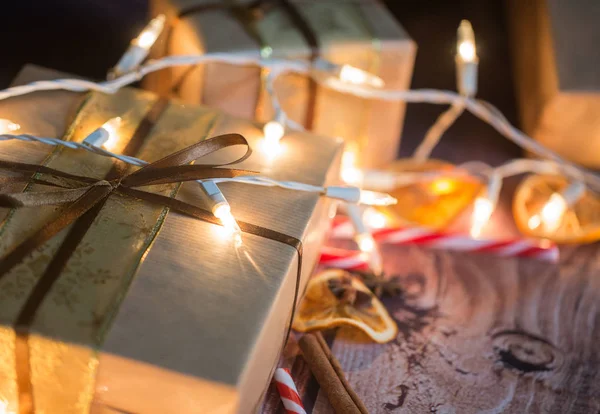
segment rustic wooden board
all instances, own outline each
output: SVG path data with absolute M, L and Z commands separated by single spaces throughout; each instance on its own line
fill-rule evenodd
M 547 413 L 587 413 L 600 411 L 600 351 L 597 346 L 600 336 L 599 299 L 600 295 L 600 258 L 597 245 L 562 250 L 560 266 L 527 259 L 510 259 L 474 254 L 427 251 L 416 247 L 383 247 L 386 270 L 403 277 L 404 295 L 385 302 L 401 330 L 396 340 L 386 345 L 376 345 L 354 330 L 345 328 L 329 334 L 332 347 L 350 382 L 372 413 Z M 285 364 L 290 364 L 308 413 L 333 413 L 331 407 L 306 368 L 300 355 L 292 362 L 296 348 L 292 343 L 286 350 Z M 265 403 L 265 413 L 282 412 L 274 389 Z

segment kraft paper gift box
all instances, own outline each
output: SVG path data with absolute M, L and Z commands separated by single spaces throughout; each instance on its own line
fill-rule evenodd
M 600 3 L 595 1 L 524 0 L 511 0 L 507 2 L 509 30 L 520 118 L 524 131 L 544 145 L 570 160 L 595 169 L 600 168 L 600 78 L 599 72 L 600 56 L 597 49 L 600 38 Z
M 384 80 L 388 89 L 407 89 L 410 85 L 416 49 L 415 44 L 382 4 L 374 0 L 284 0 L 265 0 L 259 3 L 248 1 L 190 0 L 151 0 L 151 11 L 154 16 L 162 13 L 167 16 L 167 27 L 151 51 L 154 58 L 171 55 L 187 55 L 221 52 L 290 59 L 311 59 L 319 56 L 338 64 L 349 64 L 376 74 Z M 383 166 L 397 156 L 405 108 L 404 103 L 367 100 L 332 91 L 298 75 L 288 75 L 276 81 L 275 89 L 283 108 L 290 118 L 320 135 L 345 138 L 348 150 L 355 152 L 358 164 L 367 167 Z M 186 102 L 207 104 L 238 116 L 266 122 L 274 117 L 264 85 L 265 72 L 257 67 L 239 67 L 223 64 L 212 63 L 193 67 L 178 67 L 158 72 L 146 78 L 145 87 L 163 94 L 175 94 Z
M 111 193 L 91 217 L 87 214 L 25 257 L 21 263 L 0 277 L 0 397 L 9 412 L 26 412 L 31 405 L 38 413 L 244 413 L 256 411 L 283 346 L 292 311 L 299 264 L 297 250 L 283 243 L 244 233 L 242 247 L 236 248 L 222 227 L 172 212 L 165 207 L 117 193 Z M 165 101 L 149 92 L 126 88 L 114 95 L 55 92 L 37 93 L 0 102 L 0 115 L 21 125 L 22 132 L 79 141 L 110 118 L 121 115 L 123 120 L 114 152 L 131 151 L 132 140 L 142 144 L 134 155 L 151 162 L 206 138 L 229 132 L 243 133 L 253 148 L 260 134 L 256 124 L 222 114 L 212 108 Z M 222 189 L 238 219 L 301 239 L 304 246 L 299 292 L 303 291 L 318 255 L 332 213 L 333 203 L 314 194 L 223 182 Z M 256 152 L 238 167 L 263 172 L 270 177 L 322 185 L 334 182 L 338 176 L 342 145 L 340 141 L 297 132 L 285 138 L 285 153 L 270 162 Z M 0 143 L 0 159 L 44 165 L 62 171 L 99 179 L 121 163 L 89 152 L 48 147 L 41 144 L 7 141 Z M 0 229 L 0 259 L 15 245 L 64 210 L 54 205 L 1 210 L 4 220 Z M 26 331 L 14 327 L 23 325 L 24 304 L 31 305 L 33 288 L 38 289 L 52 272 L 58 278 L 44 291 Z M 46 70 L 27 68 L 19 75 L 17 83 L 61 76 Z M 181 184 L 178 199 L 199 204 L 197 183 Z M 176 194 L 179 184 L 162 184 L 144 188 L 170 197 Z M 66 250 L 68 258 L 58 273 L 47 265 Z M 234 151 L 197 162 L 210 163 L 241 156 Z M 29 182 L 26 192 L 47 191 L 47 186 Z M 68 240 L 79 231 L 82 239 L 68 247 Z

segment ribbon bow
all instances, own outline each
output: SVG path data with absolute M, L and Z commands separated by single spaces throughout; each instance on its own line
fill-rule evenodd
M 209 211 L 197 206 L 169 197 L 135 188 L 158 184 L 179 183 L 204 179 L 233 177 L 255 173 L 250 171 L 223 167 L 244 161 L 250 156 L 251 150 L 247 140 L 239 134 L 226 134 L 202 141 L 145 166 L 132 173 L 101 179 L 66 173 L 46 166 L 5 161 L 0 161 L 0 169 L 17 174 L 15 176 L 0 178 L 0 183 L 21 182 L 28 181 L 53 187 L 54 190 L 17 193 L 0 193 L 0 207 L 18 208 L 51 205 L 66 205 L 53 219 L 24 241 L 12 249 L 7 255 L 0 259 L 0 280 L 30 253 L 95 207 L 100 207 L 111 194 L 118 193 L 163 206 L 185 215 L 207 222 L 220 225 L 220 221 Z M 301 270 L 302 243 L 299 239 L 264 227 L 241 221 L 238 223 L 242 231 L 286 244 L 296 249 L 300 257 L 297 275 L 294 309 L 297 300 Z M 217 164 L 189 165 L 192 162 L 222 149 L 240 144 L 246 148 L 246 153 L 241 157 L 229 163 Z

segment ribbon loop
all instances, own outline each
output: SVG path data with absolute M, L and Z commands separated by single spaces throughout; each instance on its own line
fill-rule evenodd
M 142 168 L 129 176 L 134 175 L 144 170 L 161 167 L 168 167 L 180 165 L 185 165 L 223 149 L 238 145 L 243 145 L 246 149 L 246 153 L 242 156 L 230 162 L 226 163 L 210 165 L 204 165 L 208 167 L 223 166 L 239 163 L 247 159 L 252 153 L 251 149 L 247 140 L 240 134 L 233 133 L 231 134 L 226 134 L 207 139 L 199 142 L 156 161 Z
M 219 178 L 230 178 L 245 175 L 253 175 L 257 172 L 247 170 L 224 168 L 207 167 L 206 165 L 185 165 L 181 166 L 172 166 L 146 170 L 133 176 L 128 176 L 121 180 L 122 185 L 128 187 L 138 187 L 159 184 L 163 184 Z

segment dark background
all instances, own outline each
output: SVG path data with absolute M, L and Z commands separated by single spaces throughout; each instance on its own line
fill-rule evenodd
M 79 75 L 99 79 L 104 78 L 107 70 L 118 60 L 132 38 L 136 36 L 148 20 L 147 0 L 72 0 L 54 1 L 32 0 L 10 1 L 4 0 L 2 6 L 2 23 L 0 27 L 0 47 L 2 63 L 0 67 L 0 87 L 5 88 L 24 64 L 33 63 Z M 462 18 L 470 19 L 474 27 L 480 61 L 479 97 L 496 104 L 512 123 L 516 122 L 515 107 L 504 5 L 503 0 L 387 0 L 386 4 L 418 45 L 412 88 L 455 89 L 454 58 L 457 26 Z M 494 164 L 511 157 L 519 155 L 520 151 L 491 128 L 467 113 L 452 127 L 434 152 L 433 156 L 456 162 L 478 159 Z M 410 155 L 444 107 L 430 104 L 409 104 L 401 147 L 401 156 Z

